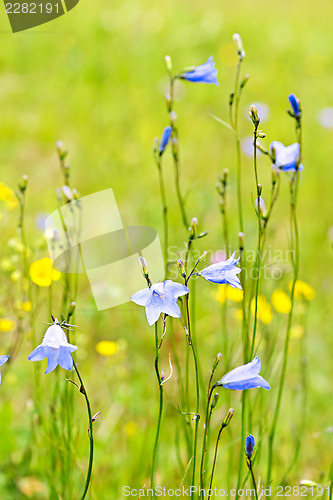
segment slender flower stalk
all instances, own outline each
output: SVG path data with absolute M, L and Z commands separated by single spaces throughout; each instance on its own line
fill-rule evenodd
M 287 367 L 289 343 L 293 316 L 295 293 L 295 288 L 299 272 L 299 237 L 296 208 L 297 210 L 297 203 L 299 180 L 299 171 L 298 167 L 301 163 L 302 157 L 302 132 L 301 113 L 298 117 L 294 116 L 296 123 L 296 131 L 299 147 L 299 154 L 296 162 L 295 171 L 290 180 L 290 203 L 291 225 L 291 231 L 293 246 L 293 256 L 292 263 L 294 274 L 290 293 L 291 307 L 289 312 L 285 339 L 284 346 L 282 366 L 277 399 L 272 425 L 269 436 L 268 464 L 267 475 L 267 483 L 270 484 L 272 479 L 273 452 L 274 442 L 281 404 L 285 381 Z
M 159 179 L 160 191 L 162 206 L 163 225 L 164 231 L 164 242 L 163 249 L 165 272 L 165 278 L 167 278 L 168 270 L 168 236 L 169 232 L 168 225 L 168 212 L 164 180 L 162 166 L 162 154 L 158 154 L 157 150 L 158 149 L 154 148 L 154 155 L 155 161 L 158 171 Z
M 211 387 L 212 382 L 215 371 L 219 363 L 222 358 L 222 354 L 218 353 L 214 361 L 207 389 L 207 400 L 205 421 L 204 430 L 204 434 L 202 450 L 201 456 L 200 475 L 200 484 L 201 490 L 204 490 L 204 474 L 205 456 L 207 449 L 207 444 L 209 428 L 210 421 L 213 410 L 217 403 L 219 396 L 217 392 L 211 405 L 210 403 L 213 391 L 216 386 Z
M 218 447 L 222 432 L 229 424 L 233 416 L 234 412 L 235 411 L 231 408 L 228 412 L 220 428 L 217 438 L 215 448 L 213 463 L 211 475 L 210 479 L 209 490 L 212 491 L 212 486 L 213 480 L 216 464 L 217 457 Z M 208 498 L 212 495 L 208 494 Z
M 92 473 L 93 463 L 94 449 L 93 426 L 93 420 L 90 403 L 88 395 L 76 364 L 74 361 L 74 368 L 79 380 L 81 385 L 80 388 L 80 392 L 84 395 L 86 402 L 89 424 L 88 430 L 89 444 L 89 459 L 87 472 L 84 490 L 82 495 L 81 500 L 84 500 L 88 491 Z
M 163 386 L 161 377 L 159 369 L 159 354 L 160 348 L 158 335 L 157 322 L 155 324 L 155 363 L 154 363 L 156 375 L 159 387 L 159 404 L 158 419 L 155 440 L 154 444 L 152 460 L 151 479 L 151 488 L 154 492 L 154 477 L 157 458 L 158 445 L 160 432 L 161 423 L 163 408 Z

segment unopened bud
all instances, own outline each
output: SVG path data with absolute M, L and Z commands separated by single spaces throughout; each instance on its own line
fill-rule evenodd
M 318 487 L 319 485 L 319 484 L 311 480 L 305 479 L 301 479 L 299 483 L 300 486 L 305 486 L 310 488 L 313 487 Z
M 265 203 L 263 199 L 264 198 L 259 198 L 259 207 L 260 213 L 263 219 L 266 219 L 268 214 L 267 211 Z M 257 199 L 256 201 L 256 206 L 257 204 Z
M 190 233 L 190 235 L 193 239 L 196 235 L 198 226 L 198 221 L 196 217 L 193 217 L 191 221 L 191 225 L 189 229 Z
M 259 132 L 257 135 L 258 138 L 265 138 L 266 136 L 267 135 L 263 132 Z
M 234 92 L 232 92 L 231 94 L 230 92 L 229 101 L 229 106 L 231 107 L 233 105 L 234 99 Z
M 23 193 L 24 193 L 27 187 L 28 180 L 28 178 L 29 180 L 28 175 L 23 175 L 22 178 L 22 180 L 19 186 L 20 191 Z
M 254 439 L 253 435 L 249 434 L 246 439 L 246 454 L 248 458 L 250 458 L 252 457 L 255 445 L 255 437 Z
M 232 408 L 230 408 L 223 421 L 222 427 L 227 427 L 229 424 L 234 414 L 234 409 Z
M 164 59 L 165 61 L 166 68 L 169 73 L 172 71 L 172 61 L 170 56 L 168 55 L 166 55 Z
M 243 46 L 242 40 L 240 35 L 238 34 L 240 33 L 234 33 L 233 36 L 233 41 L 236 47 L 238 56 L 239 56 L 240 60 L 244 59 L 245 55 L 245 52 Z
M 171 108 L 172 102 L 171 97 L 168 93 L 165 97 L 166 102 L 168 110 L 172 109 Z
M 214 409 L 218 402 L 219 398 L 219 394 L 217 393 L 215 393 L 211 404 L 210 410 L 212 411 Z
M 175 125 L 177 121 L 177 114 L 173 111 L 172 110 L 169 114 L 170 121 L 172 125 Z
M 148 265 L 144 257 L 140 256 L 139 257 L 139 263 L 143 274 L 146 279 L 148 276 Z
M 69 186 L 65 185 L 62 187 L 62 191 L 68 203 L 74 200 L 74 196 L 72 191 Z
M 163 382 L 165 379 L 165 373 L 164 369 L 162 369 L 161 374 L 161 381 Z
M 181 276 L 185 279 L 186 279 L 186 272 L 184 264 L 182 260 L 180 258 L 177 262 L 178 268 Z
M 243 89 L 250 77 L 250 75 L 248 74 L 246 74 L 241 82 L 240 87 L 242 89 Z
M 239 247 L 240 251 L 243 251 L 244 249 L 244 234 L 243 232 L 239 232 L 238 234 L 239 242 Z
M 260 118 L 259 118 L 257 109 L 255 105 L 251 105 L 250 107 L 249 114 L 250 118 L 252 121 L 255 127 L 259 127 L 258 126 L 260 122 Z
M 262 193 L 262 186 L 263 185 L 259 184 L 257 186 L 257 195 L 260 197 Z
M 228 177 L 229 173 L 229 170 L 228 169 L 224 169 L 223 171 L 222 182 L 225 187 L 227 184 Z
M 220 353 L 218 353 L 214 361 L 213 365 L 213 369 L 214 371 L 222 359 L 222 354 Z
M 172 148 L 174 156 L 177 156 L 178 154 L 179 147 L 178 146 L 178 139 L 175 137 L 173 137 L 172 142 Z

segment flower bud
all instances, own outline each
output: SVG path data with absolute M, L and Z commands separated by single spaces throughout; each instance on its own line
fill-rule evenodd
M 165 61 L 166 68 L 169 73 L 172 71 L 172 61 L 170 56 L 168 55 L 166 55 L 164 59 Z
M 259 207 L 260 213 L 263 219 L 266 219 L 268 214 L 265 203 L 263 199 L 264 198 L 259 198 Z M 257 199 L 256 201 L 256 206 L 257 204 Z
M 246 74 L 241 82 L 240 87 L 242 89 L 243 89 L 250 77 L 250 75 L 248 74 Z
M 262 186 L 263 185 L 259 184 L 257 186 L 257 195 L 260 197 L 262 193 Z
M 240 251 L 243 251 L 244 249 L 244 234 L 243 232 L 239 232 L 238 234 L 239 242 L 239 247 Z
M 246 55 L 244 50 L 242 40 L 240 35 L 238 34 L 240 33 L 234 33 L 233 36 L 233 41 L 236 47 L 238 56 L 240 60 L 244 59 L 245 55 Z
M 171 97 L 168 93 L 165 97 L 166 103 L 167 105 L 167 109 L 170 110 L 171 108 L 172 102 Z
M 230 408 L 223 421 L 222 427 L 227 427 L 229 424 L 234 414 L 234 409 L 232 408 Z
M 177 262 L 178 268 L 181 275 L 185 280 L 186 278 L 186 272 L 184 264 L 182 260 L 180 258 Z
M 177 114 L 173 111 L 172 110 L 169 114 L 170 121 L 173 126 L 176 124 L 177 120 Z
M 67 202 L 70 202 L 74 200 L 74 196 L 72 191 L 69 186 L 65 185 L 62 187 L 62 191 L 65 197 Z
M 174 156 L 178 157 L 178 149 L 179 151 L 178 143 L 178 139 L 175 137 L 173 137 L 172 142 L 172 147 Z
M 198 221 L 196 217 L 193 217 L 191 221 L 191 225 L 189 229 L 190 233 L 190 235 L 193 239 L 196 236 L 197 232 L 198 225 Z
M 251 105 L 250 107 L 249 114 L 250 118 L 252 121 L 255 127 L 259 127 L 258 126 L 260 122 L 260 118 L 259 118 L 257 109 L 255 105 Z
M 249 434 L 246 439 L 246 454 L 248 458 L 251 458 L 254 450 L 255 444 L 255 438 L 250 434 Z
M 165 379 L 165 373 L 164 369 L 162 369 L 161 374 L 161 381 L 163 382 Z
M 212 411 L 214 409 L 218 402 L 219 398 L 219 394 L 217 393 L 215 393 L 211 404 L 210 410 Z
M 220 353 L 218 353 L 214 361 L 213 366 L 213 370 L 215 370 L 219 363 L 222 359 L 222 354 Z
M 144 257 L 140 256 L 139 257 L 139 263 L 143 274 L 146 279 L 148 276 L 148 265 Z
M 228 177 L 229 173 L 229 170 L 228 169 L 224 169 L 223 172 L 222 178 L 222 182 L 224 186 L 224 188 L 227 184 Z

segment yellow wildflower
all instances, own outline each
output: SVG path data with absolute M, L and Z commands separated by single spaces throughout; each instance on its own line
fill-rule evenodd
M 261 295 L 258 296 L 257 313 L 257 318 L 261 320 L 265 325 L 269 324 L 272 320 L 272 310 L 270 305 L 265 296 Z M 251 311 L 254 316 L 255 310 L 255 298 L 253 298 L 251 302 Z
M 7 204 L 8 208 L 12 209 L 16 207 L 18 205 L 18 201 L 16 197 L 14 192 L 5 184 L 2 182 L 0 182 L 0 200 L 5 202 Z
M 304 326 L 300 325 L 295 325 L 291 328 L 290 337 L 293 339 L 299 339 L 303 337 L 305 332 Z
M 313 289 L 311 285 L 303 281 L 299 280 L 297 280 L 295 286 L 294 294 L 295 298 L 299 300 L 304 299 L 308 301 L 310 301 L 314 299 L 316 294 L 315 290 Z M 290 291 L 292 287 L 292 282 L 290 282 L 289 285 Z
M 219 285 L 218 291 L 216 294 L 216 300 L 222 304 L 228 299 L 232 301 L 237 303 L 242 301 L 243 297 L 243 291 L 236 288 L 234 288 L 228 285 L 222 284 L 224 285 Z
M 60 279 L 61 273 L 53 269 L 51 259 L 49 258 L 43 258 L 38 260 L 31 264 L 29 271 L 30 277 L 33 283 L 41 287 L 47 287 L 51 285 L 53 281 L 56 281 Z
M 276 311 L 282 314 L 287 314 L 290 312 L 291 308 L 291 301 L 288 295 L 281 289 L 275 289 L 273 293 L 271 299 L 272 304 Z
M 16 327 L 16 322 L 13 320 L 9 318 L 0 318 L 0 332 L 8 332 L 14 330 Z
M 134 436 L 138 432 L 138 428 L 137 424 L 133 421 L 129 421 L 124 425 L 124 429 L 127 436 L 130 437 Z
M 104 340 L 97 343 L 96 347 L 96 351 L 101 355 L 106 357 L 111 356 L 112 356 L 118 352 L 119 348 L 117 342 Z

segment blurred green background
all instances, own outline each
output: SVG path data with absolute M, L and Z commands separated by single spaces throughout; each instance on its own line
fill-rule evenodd
M 129 225 L 149 225 L 163 233 L 157 172 L 152 156 L 152 143 L 168 123 L 164 97 L 168 85 L 163 56 L 170 54 L 175 70 L 205 62 L 208 56 L 214 55 L 220 87 L 178 82 L 175 107 L 179 126 L 183 192 L 190 192 L 187 202 L 188 217 L 197 216 L 201 230 L 209 230 L 209 236 L 197 244 L 199 249 L 217 251 L 223 244 L 215 182 L 225 167 L 230 169 L 229 211 L 231 243 L 237 250 L 238 230 L 234 141 L 232 135 L 209 116 L 211 112 L 227 120 L 229 94 L 233 87 L 237 60 L 231 34 L 240 32 L 246 53 L 242 71 L 251 75 L 241 100 L 240 133 L 246 140 L 253 130 L 246 112 L 252 102 L 267 105 L 261 127 L 268 136 L 261 142 L 268 147 L 273 139 L 289 144 L 295 141 L 293 122 L 285 112 L 290 92 L 295 92 L 302 102 L 304 125 L 304 154 L 298 207 L 301 243 L 300 277 L 316 289 L 316 299 L 311 305 L 307 323 L 309 396 L 307 425 L 302 431 L 303 445 L 301 459 L 288 478 L 292 485 L 304 477 L 325 483 L 332 458 L 332 348 L 332 241 L 327 233 L 333 224 L 332 201 L 332 123 L 320 124 L 320 111 L 333 105 L 332 2 L 292 1 L 174 1 L 156 3 L 150 0 L 113 2 L 81 0 L 75 9 L 51 23 L 13 35 L 2 4 L 0 8 L 0 180 L 14 189 L 23 174 L 29 174 L 27 209 L 28 240 L 36 258 L 46 256 L 46 250 L 37 250 L 43 234 L 36 228 L 36 217 L 57 209 L 55 189 L 62 181 L 55 149 L 56 140 L 64 140 L 72 167 L 71 182 L 83 196 L 112 186 L 124 222 Z M 147 326 L 143 310 L 131 304 L 100 312 L 96 310 L 86 277 L 82 278 L 77 307 L 79 358 L 95 409 L 106 418 L 96 424 L 97 450 L 91 498 L 114 498 L 126 484 L 141 488 L 148 480 L 156 414 L 157 389 L 153 371 L 154 346 L 152 329 Z M 0 498 L 23 498 L 20 478 L 40 476 L 38 463 L 47 452 L 39 448 L 31 468 L 23 469 L 25 449 L 29 448 L 33 372 L 26 360 L 31 345 L 27 337 L 3 380 L 0 403 L 2 438 L 0 444 Z M 198 289 L 196 335 L 205 381 L 216 353 L 222 349 L 220 311 L 213 288 L 203 282 Z M 296 339 L 291 346 L 292 353 L 279 429 L 277 460 L 281 476 L 292 453 L 295 433 L 301 433 L 293 411 L 299 388 L 298 372 L 299 348 Z M 176 487 L 182 478 L 175 463 L 175 451 L 167 436 L 175 437 L 178 416 L 171 404 L 166 403 L 157 480 Z M 288 249 L 288 216 L 289 204 L 287 180 L 282 179 L 280 196 L 272 220 L 269 243 L 274 248 Z M 248 247 L 255 246 L 256 221 L 251 198 L 254 188 L 251 157 L 243 153 L 243 200 L 245 212 L 245 236 Z M 171 243 L 183 248 L 185 239 L 174 192 L 172 163 L 169 153 L 163 164 L 172 223 Z M 1 207 L 1 257 L 11 254 L 5 240 L 16 235 L 17 210 L 8 212 Z M 75 397 L 81 439 L 78 460 L 82 482 L 86 461 L 86 423 L 84 401 Z M 11 317 L 15 283 L 9 293 L 7 277 L 1 274 L 1 315 Z M 282 336 L 276 347 L 273 375 L 279 373 L 286 317 L 274 317 L 272 330 Z M 37 333 L 41 339 L 48 320 L 43 289 L 38 295 Z M 120 349 L 114 357 L 101 357 L 94 348 L 99 340 L 117 340 Z M 238 458 L 240 415 L 238 394 L 231 395 L 235 413 L 233 424 L 234 453 Z M 264 156 L 259 158 L 259 175 L 267 195 L 270 188 L 270 164 Z M 233 367 L 240 361 L 239 324 L 232 319 Z M 276 394 L 276 383 L 264 397 L 265 404 L 272 409 Z M 166 388 L 171 400 L 177 404 L 176 384 L 172 380 Z M 266 279 L 261 286 L 268 299 L 275 284 Z M 183 332 L 179 324 L 175 329 L 181 353 L 184 347 Z M 42 363 L 39 367 L 43 386 L 52 387 L 51 375 L 44 377 Z M 1 333 L 1 352 L 10 342 L 10 333 Z M 287 290 L 289 266 L 280 286 Z M 167 369 L 168 345 L 161 356 Z M 220 484 L 226 480 L 221 464 Z M 45 498 L 35 491 L 32 498 Z

